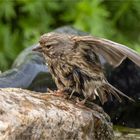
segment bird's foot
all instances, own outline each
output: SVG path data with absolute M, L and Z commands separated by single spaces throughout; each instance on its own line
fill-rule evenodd
M 62 97 L 63 95 L 64 97 L 64 90 L 54 90 L 54 91 L 48 88 L 48 90 L 47 88 L 48 93 L 53 94 L 56 96 Z
M 54 91 L 55 95 L 56 96 L 63 97 L 67 96 L 65 95 L 65 91 L 62 89 L 58 90 L 56 90 Z
M 85 103 L 87 99 L 86 97 L 84 100 L 80 101 L 79 98 L 76 98 L 76 105 L 80 106 L 84 106 Z

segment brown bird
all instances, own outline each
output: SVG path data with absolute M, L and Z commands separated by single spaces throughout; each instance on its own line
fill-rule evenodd
M 105 39 L 97 38 L 90 36 L 77 36 L 59 33 L 52 33 L 54 32 L 42 35 L 39 42 L 40 46 L 32 50 L 38 51 L 43 53 L 53 78 L 59 90 L 65 91 L 66 90 L 71 92 L 71 96 L 75 92 L 84 95 L 85 99 L 84 102 L 87 98 L 94 99 L 97 95 L 103 105 L 108 99 L 111 95 L 115 96 L 121 103 L 121 99 L 119 95 L 126 97 L 133 101 L 133 100 L 114 87 L 107 81 L 105 76 L 100 62 L 99 55 L 100 55 L 110 64 L 115 67 L 119 66 L 122 62 L 127 57 L 139 66 L 140 66 L 140 55 L 131 49 L 125 46 Z

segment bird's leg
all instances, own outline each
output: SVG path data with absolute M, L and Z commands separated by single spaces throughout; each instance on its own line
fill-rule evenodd
M 54 92 L 56 96 L 60 96 L 60 97 L 64 96 L 65 90 L 63 89 L 59 89 L 55 91 Z
M 52 90 L 48 88 L 49 89 L 47 89 L 49 93 L 54 94 L 56 96 L 65 97 L 70 99 L 72 96 L 74 92 L 73 90 L 72 90 L 68 87 L 63 87 L 65 88 L 60 88 L 57 90 L 52 91 Z M 68 94 L 65 93 L 70 93 L 71 92 L 70 98 L 69 96 L 68 98 Z
M 57 96 L 61 96 L 60 97 L 64 96 L 64 89 L 62 89 L 54 90 L 54 91 L 48 88 L 47 91 L 48 93 L 53 94 Z
M 76 105 L 78 105 L 83 106 L 88 98 L 87 96 L 84 100 L 80 101 L 79 102 L 79 98 L 76 99 L 76 103 L 77 101 Z
M 70 100 L 72 96 L 75 91 L 73 89 L 69 97 Z

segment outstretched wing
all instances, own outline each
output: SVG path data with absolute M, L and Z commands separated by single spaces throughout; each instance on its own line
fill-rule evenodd
M 91 37 L 93 36 L 82 36 L 75 37 L 77 36 L 73 37 L 73 39 L 77 42 L 82 42 L 87 44 L 92 47 L 90 48 L 93 49 L 96 54 L 101 55 L 102 55 L 107 62 L 113 66 L 116 67 L 120 65 L 124 59 L 128 58 L 138 65 L 139 67 L 140 65 L 140 55 L 138 53 L 131 49 L 125 46 L 118 43 L 116 43 L 112 41 L 106 39 Z
M 86 80 L 83 80 L 87 82 L 84 82 L 84 86 L 87 87 L 85 91 L 87 95 L 87 93 L 89 93 L 98 95 L 100 100 L 101 100 L 102 104 L 108 100 L 108 94 L 109 96 L 112 94 L 114 96 L 121 102 L 121 99 L 119 95 L 123 96 L 127 98 L 132 101 L 135 101 L 117 89 L 107 82 L 106 78 L 104 76 L 103 72 L 100 67 L 100 65 L 94 56 L 94 53 L 99 56 L 100 55 L 104 57 L 108 63 L 115 67 L 116 67 L 121 64 L 123 60 L 127 58 L 127 57 L 139 66 L 140 66 L 140 55 L 131 49 L 123 45 L 104 39 L 101 39 L 95 38 L 91 36 L 83 36 L 77 37 L 76 35 L 73 39 L 77 45 L 75 45 L 76 52 L 80 53 L 80 56 L 84 56 L 85 58 L 86 54 L 90 59 L 88 60 L 93 63 L 90 63 L 89 63 L 85 61 L 84 67 L 83 69 L 81 65 L 79 65 L 81 71 L 86 73 L 87 76 L 90 76 L 91 80 L 90 78 L 89 84 Z M 77 64 L 78 64 L 77 60 L 76 63 Z M 88 64 L 88 66 L 85 65 Z M 95 67 L 96 69 L 96 70 L 94 69 Z M 91 68 L 90 66 L 91 64 Z

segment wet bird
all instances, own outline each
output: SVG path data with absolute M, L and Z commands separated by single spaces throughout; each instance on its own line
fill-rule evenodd
M 114 67 L 116 67 L 120 65 L 124 59 L 128 58 L 139 66 L 140 66 L 140 55 L 131 49 L 123 45 L 114 42 L 109 40 L 98 38 L 91 36 L 79 36 L 50 32 L 52 33 L 45 34 L 40 37 L 39 46 L 32 50 L 41 52 L 44 56 L 48 65 L 50 72 L 57 86 L 60 91 L 68 91 L 71 93 L 71 97 L 74 92 L 81 94 L 85 97 L 84 102 L 88 99 L 95 99 L 97 95 L 103 105 L 108 99 L 112 97 L 112 95 L 116 98 L 121 102 L 122 101 L 120 95 L 125 97 L 132 101 L 132 99 L 110 84 L 107 80 L 103 72 L 103 68 L 102 68 L 99 56 L 102 56 L 108 63 Z

